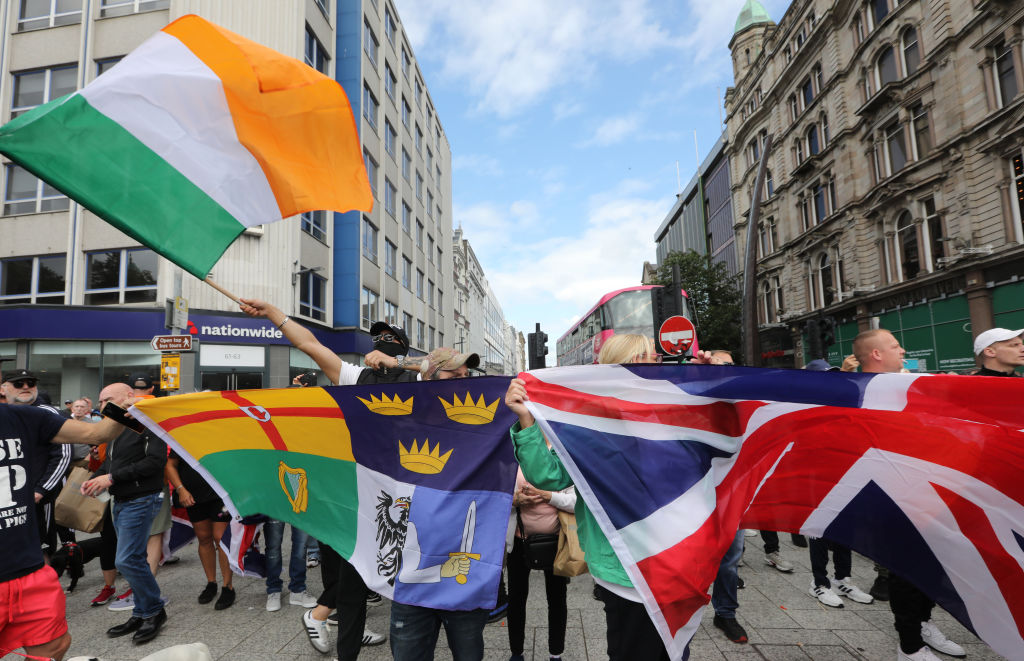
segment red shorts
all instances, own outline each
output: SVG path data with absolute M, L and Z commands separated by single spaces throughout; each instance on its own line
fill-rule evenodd
M 67 632 L 66 607 L 65 596 L 55 571 L 48 565 L 26 576 L 0 583 L 0 655 L 27 646 L 41 645 L 57 639 Z

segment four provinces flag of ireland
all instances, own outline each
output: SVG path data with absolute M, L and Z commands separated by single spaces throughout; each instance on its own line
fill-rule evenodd
M 369 588 L 397 602 L 453 610 L 495 607 L 517 465 L 508 431 L 514 417 L 503 401 L 509 378 L 483 377 L 429 382 L 314 388 L 208 392 L 145 400 L 132 409 L 134 415 L 162 437 L 205 476 L 234 514 L 243 516 L 261 513 L 292 524 L 334 548 L 357 568 Z

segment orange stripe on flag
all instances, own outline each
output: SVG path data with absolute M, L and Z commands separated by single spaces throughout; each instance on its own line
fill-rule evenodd
M 221 79 L 239 140 L 259 162 L 274 194 L 283 217 L 314 210 L 372 211 L 373 198 L 364 163 L 357 129 L 347 97 L 337 82 L 300 62 L 192 15 L 186 15 L 169 24 L 163 31 L 177 38 Z

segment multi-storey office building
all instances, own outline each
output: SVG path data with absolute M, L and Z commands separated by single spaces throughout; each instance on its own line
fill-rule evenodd
M 747 0 L 730 43 L 736 85 L 725 94 L 738 248 L 742 255 L 758 160 L 768 134 L 774 136 L 758 229 L 758 292 L 763 346 L 783 364 L 803 363 L 802 321 L 822 316 L 833 316 L 840 325 L 829 357 L 836 363 L 858 331 L 876 325 L 893 331 L 921 370 L 973 367 L 972 335 L 992 326 L 1024 327 L 1024 138 L 1024 59 L 1022 55 L 1024 4 L 998 1 L 914 0 L 795 0 L 776 25 L 756 0 Z
M 372 213 L 313 212 L 246 231 L 215 266 L 213 278 L 239 296 L 268 299 L 314 331 L 322 341 L 350 361 L 370 349 L 367 331 L 372 320 L 383 319 L 406 327 L 414 348 L 425 352 L 452 336 L 451 157 L 448 142 L 394 5 L 388 0 L 86 0 L 73 2 L 43 0 L 3 4 L 0 14 L 0 120 L 5 121 L 32 107 L 85 86 L 169 21 L 191 12 L 317 68 L 343 84 L 355 114 L 376 203 Z M 53 398 L 95 394 L 101 385 L 138 370 L 155 371 L 160 357 L 148 347 L 151 336 L 164 333 L 164 301 L 180 291 L 191 306 L 189 330 L 201 345 L 198 352 L 183 356 L 182 389 L 284 386 L 294 373 L 311 366 L 307 357 L 292 349 L 268 321 L 245 318 L 229 300 L 129 238 L 6 159 L 2 164 L 3 209 L 0 218 L 0 354 L 36 372 Z

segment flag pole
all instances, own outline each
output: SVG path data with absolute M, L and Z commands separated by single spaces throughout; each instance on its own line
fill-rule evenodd
M 230 299 L 237 304 L 240 304 L 240 299 L 228 290 L 214 282 L 208 275 L 204 280 L 207 284 Z

